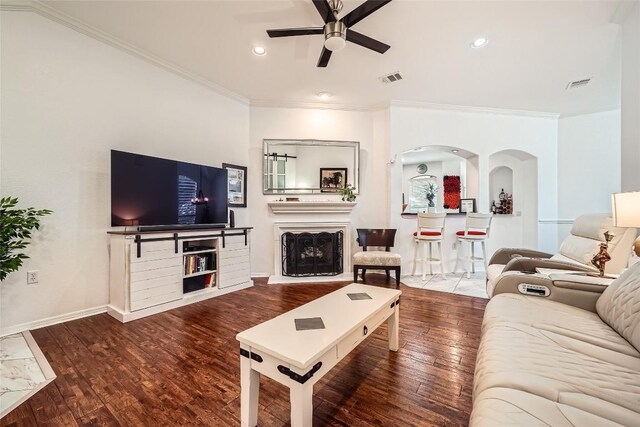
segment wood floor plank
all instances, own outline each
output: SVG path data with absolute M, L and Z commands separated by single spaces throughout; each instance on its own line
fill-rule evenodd
M 256 279 L 255 287 L 124 324 L 105 314 L 93 316 L 33 331 L 34 336 L 57 375 L 57 379 L 0 421 L 0 426 L 93 426 L 172 425 L 238 426 L 240 410 L 239 363 L 237 333 L 335 290 L 346 283 L 267 285 L 265 279 Z M 376 426 L 462 426 L 467 424 L 470 415 L 473 372 L 486 300 L 401 286 L 402 296 L 399 352 L 388 352 L 387 330 L 384 324 L 317 383 L 314 388 L 314 425 L 367 427 Z M 261 426 L 287 426 L 290 421 L 289 391 L 276 381 L 262 377 L 258 417 Z M 384 275 L 368 274 L 367 283 L 388 286 Z

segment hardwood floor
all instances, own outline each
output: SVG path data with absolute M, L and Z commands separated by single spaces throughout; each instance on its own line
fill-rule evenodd
M 36 330 L 32 333 L 57 375 L 56 380 L 0 421 L 0 426 L 175 425 L 239 426 L 239 346 L 234 337 L 238 332 L 337 289 L 340 284 L 267 285 L 265 279 L 258 279 L 253 288 L 124 324 L 103 314 Z M 467 425 L 470 413 L 473 373 L 483 313 L 487 300 L 411 288 L 401 285 L 402 292 L 400 351 L 388 352 L 385 323 L 314 386 L 314 425 L 359 426 L 385 425 L 390 426 Z M 260 395 L 259 426 L 280 426 L 289 424 L 288 389 L 262 376 Z M 368 274 L 368 284 L 385 284 L 385 275 Z

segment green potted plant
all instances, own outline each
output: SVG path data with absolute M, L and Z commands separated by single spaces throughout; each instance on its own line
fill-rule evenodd
M 9 273 L 16 271 L 22 266 L 23 261 L 29 257 L 20 251 L 27 247 L 31 238 L 32 229 L 39 230 L 41 217 L 52 213 L 52 211 L 47 209 L 39 210 L 32 208 L 22 209 L 16 208 L 18 202 L 18 198 L 5 197 L 0 199 L 0 281 L 4 280 Z
M 339 189 L 339 193 L 342 197 L 342 201 L 352 202 L 356 200 L 356 196 L 354 193 L 354 187 L 350 184 L 346 184 L 345 186 Z

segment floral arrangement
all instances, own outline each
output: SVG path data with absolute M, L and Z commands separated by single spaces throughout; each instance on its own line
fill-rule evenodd
M 428 201 L 428 207 L 435 207 L 435 203 L 434 201 L 438 188 L 436 184 L 432 182 L 430 182 L 426 185 L 425 189 L 426 193 L 426 198 Z

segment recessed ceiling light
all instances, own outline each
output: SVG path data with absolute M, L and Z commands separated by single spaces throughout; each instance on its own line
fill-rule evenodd
M 261 46 L 254 46 L 252 50 L 253 53 L 258 56 L 262 56 L 266 54 L 266 48 L 265 48 Z
M 320 91 L 322 92 L 318 92 L 317 95 L 320 99 L 325 100 L 329 100 L 327 99 L 331 98 L 331 94 L 330 93 L 325 91 Z
M 474 48 L 479 48 L 483 47 L 488 43 L 488 39 L 485 37 L 479 37 L 472 42 L 471 47 Z
M 456 149 L 452 149 L 451 152 L 453 153 L 457 153 L 460 151 Z

